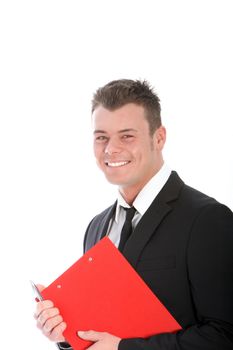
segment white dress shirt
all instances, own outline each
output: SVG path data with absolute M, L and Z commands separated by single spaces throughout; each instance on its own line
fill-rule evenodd
M 167 181 L 171 173 L 171 169 L 166 165 L 164 164 L 157 174 L 153 177 L 148 182 L 139 193 L 135 199 L 132 205 L 135 207 L 136 211 L 132 221 L 133 230 L 141 218 L 144 214 Z M 126 213 L 123 208 L 130 208 L 120 193 L 118 192 L 117 206 L 116 207 L 115 217 L 110 221 L 108 231 L 108 235 L 112 242 L 118 247 L 120 240 L 120 236 L 122 228 L 124 224 Z

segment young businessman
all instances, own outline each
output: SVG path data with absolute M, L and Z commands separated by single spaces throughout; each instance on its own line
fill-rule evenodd
M 92 104 L 94 151 L 97 163 L 109 182 L 119 186 L 117 202 L 93 219 L 87 229 L 84 241 L 84 252 L 90 248 L 106 234 L 112 240 L 136 271 L 181 325 L 183 329 L 175 334 L 167 333 L 156 335 L 146 339 L 139 338 L 121 339 L 114 335 L 93 330 L 77 330 L 81 338 L 93 341 L 92 350 L 139 350 L 143 349 L 166 350 L 233 350 L 233 215 L 229 208 L 219 203 L 214 199 L 184 184 L 176 172 L 171 170 L 164 163 L 162 152 L 166 139 L 166 130 L 161 124 L 159 100 L 147 82 L 128 80 L 117 80 L 109 83 L 95 92 Z M 48 300 L 38 303 L 35 315 L 38 326 L 49 339 L 60 343 L 60 348 L 69 348 L 62 334 L 66 326 L 58 309 L 54 307 L 52 302 Z M 133 207 L 131 234 L 123 244 L 121 234 L 129 207 Z

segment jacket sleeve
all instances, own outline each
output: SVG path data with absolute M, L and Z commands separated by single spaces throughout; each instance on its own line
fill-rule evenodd
M 65 342 L 59 342 L 61 343 L 57 343 L 59 349 L 62 350 L 73 350 L 73 349 L 70 345 L 69 343 Z
M 189 242 L 187 249 L 187 263 L 189 283 L 196 315 L 197 322 L 175 333 L 166 333 L 153 336 L 147 339 L 138 338 L 122 339 L 119 345 L 119 350 L 198 350 L 233 350 L 233 213 L 226 207 L 217 203 L 218 204 L 212 204 L 204 208 L 196 219 L 191 230 Z

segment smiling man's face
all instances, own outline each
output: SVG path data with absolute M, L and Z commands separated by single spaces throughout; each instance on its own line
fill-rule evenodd
M 106 109 L 101 105 L 96 108 L 93 113 L 94 139 L 94 152 L 98 166 L 104 173 L 107 179 L 110 183 L 118 185 L 122 194 L 127 191 L 138 193 L 150 179 L 161 167 L 163 163 L 161 152 L 165 141 L 166 132 L 163 127 L 158 128 L 155 132 L 153 136 L 150 135 L 148 122 L 145 117 L 143 107 L 132 103 L 129 103 L 120 108 L 113 111 Z

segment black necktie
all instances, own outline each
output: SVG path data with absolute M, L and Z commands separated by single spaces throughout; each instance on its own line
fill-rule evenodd
M 121 232 L 120 241 L 118 248 L 122 253 L 125 244 L 132 232 L 132 220 L 136 210 L 134 207 L 130 207 L 132 208 L 124 208 L 126 211 L 126 216 L 124 224 Z

